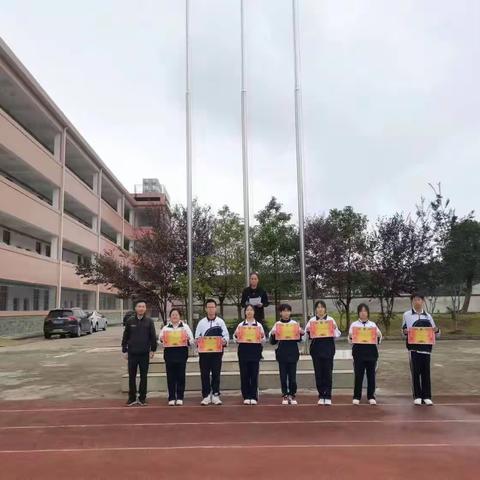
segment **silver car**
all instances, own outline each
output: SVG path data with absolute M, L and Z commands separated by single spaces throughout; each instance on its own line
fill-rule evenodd
M 91 323 L 92 331 L 97 332 L 100 330 L 106 331 L 108 325 L 108 321 L 106 317 L 104 315 L 97 311 L 93 311 L 91 312 L 87 312 L 88 317 Z

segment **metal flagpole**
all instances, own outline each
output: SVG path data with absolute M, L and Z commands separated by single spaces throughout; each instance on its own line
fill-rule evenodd
M 298 26 L 297 9 L 296 0 L 292 0 L 293 41 L 294 57 L 294 81 L 295 85 L 294 89 L 295 105 L 295 128 L 296 150 L 297 182 L 298 208 L 300 251 L 301 285 L 302 293 L 302 303 L 304 326 L 307 322 L 307 298 L 306 277 L 305 254 L 304 227 L 304 190 L 302 144 L 303 136 L 302 137 L 301 90 L 299 68 L 299 59 Z
M 241 23 L 240 27 L 241 35 L 241 118 L 242 140 L 242 155 L 243 177 L 243 192 L 244 214 L 244 232 L 245 254 L 245 263 L 246 285 L 249 285 L 250 265 L 250 252 L 249 229 L 249 184 L 248 171 L 247 128 L 246 105 L 246 94 L 245 55 L 245 34 L 244 30 L 245 26 L 244 0 L 240 0 L 240 11 Z
M 190 1 L 186 0 L 185 7 L 186 12 L 185 23 L 185 44 L 186 48 L 185 55 L 186 65 L 185 90 L 186 136 L 186 162 L 187 184 L 187 257 L 188 279 L 188 290 L 187 321 L 192 328 L 193 326 L 193 256 L 192 233 L 192 151 L 191 128 L 191 104 L 190 81 L 190 55 L 189 32 L 189 27 Z

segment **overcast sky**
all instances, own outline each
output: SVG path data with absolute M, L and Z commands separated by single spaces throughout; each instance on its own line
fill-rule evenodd
M 396 210 L 411 211 L 421 195 L 430 195 L 427 182 L 440 182 L 459 213 L 479 209 L 480 117 L 480 2 L 473 0 L 298 0 L 299 9 L 307 215 L 349 205 L 373 218 Z M 72 2 L 48 0 L 0 0 L 0 34 L 126 187 L 130 189 L 144 177 L 158 177 L 166 186 L 174 202 L 185 202 L 184 36 L 184 2 L 180 0 L 112 0 Z M 242 213 L 241 175 L 239 0 L 191 0 L 194 192 L 201 203 L 211 203 L 216 209 L 225 203 Z M 290 212 L 296 213 L 296 185 L 293 95 L 291 0 L 246 0 L 248 119 L 252 210 L 258 210 L 275 194 Z

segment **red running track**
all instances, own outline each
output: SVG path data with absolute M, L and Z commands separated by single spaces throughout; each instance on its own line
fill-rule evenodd
M 278 397 L 262 397 L 262 404 L 255 406 L 243 406 L 238 398 L 226 398 L 224 406 L 199 407 L 194 400 L 187 400 L 184 407 L 167 407 L 161 399 L 153 400 L 148 407 L 125 407 L 113 401 L 50 402 L 46 401 L 0 402 L 0 479 L 164 479 L 284 479 L 417 479 L 480 479 L 480 397 L 440 397 L 434 407 L 414 406 L 408 398 L 387 398 L 376 406 L 352 406 L 348 397 L 336 397 L 333 407 L 317 406 L 313 397 L 299 397 L 299 406 L 283 406 L 278 404 Z

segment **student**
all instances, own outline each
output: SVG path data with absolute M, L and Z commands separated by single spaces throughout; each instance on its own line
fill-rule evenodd
M 242 308 L 245 308 L 249 304 L 253 306 L 255 314 L 254 316 L 256 321 L 261 324 L 265 331 L 265 316 L 264 309 L 269 305 L 267 292 L 259 285 L 259 277 L 257 272 L 251 272 L 249 279 L 249 286 L 244 289 L 242 293 L 241 304 Z
M 376 366 L 378 358 L 378 348 L 376 344 L 353 344 L 352 351 L 354 366 L 354 386 L 353 405 L 359 405 L 362 395 L 362 386 L 365 373 L 367 377 L 367 397 L 369 404 L 376 405 L 375 392 L 376 387 L 375 382 L 376 370 Z M 381 342 L 382 336 L 381 332 L 375 323 L 369 320 L 369 308 L 367 304 L 363 303 L 358 305 L 357 312 L 359 319 L 351 324 L 348 336 L 349 343 L 352 343 L 353 327 L 363 327 L 376 328 L 377 334 L 377 343 Z
M 314 368 L 316 384 L 319 398 L 318 405 L 331 405 L 332 379 L 334 358 L 335 354 L 335 343 L 334 339 L 340 337 L 341 333 L 334 319 L 328 315 L 325 302 L 320 300 L 315 303 L 315 316 L 311 318 L 307 324 L 306 329 L 309 339 L 312 322 L 320 320 L 333 322 L 334 330 L 334 337 L 317 338 L 311 339 L 310 348 L 310 354 L 312 358 Z
M 157 340 L 155 328 L 153 320 L 145 315 L 146 311 L 146 302 L 142 300 L 136 300 L 134 308 L 136 313 L 127 319 L 122 340 L 122 350 L 124 358 L 128 360 L 129 386 L 129 393 L 127 405 L 132 406 L 138 403 L 142 406 L 146 405 L 147 387 L 147 379 L 149 364 L 149 360 L 152 359 L 157 348 Z M 137 401 L 137 392 L 136 381 L 137 369 L 140 369 L 140 375 L 139 396 Z
M 245 320 L 238 325 L 233 337 L 237 342 L 237 334 L 240 326 L 252 326 L 258 328 L 260 335 L 261 343 L 239 343 L 237 352 L 239 363 L 241 383 L 241 390 L 245 405 L 256 405 L 258 402 L 258 384 L 259 366 L 263 348 L 263 344 L 265 341 L 265 335 L 263 327 L 255 318 L 255 308 L 251 305 L 247 305 L 244 310 Z
M 276 325 L 280 323 L 299 323 L 290 318 L 292 310 L 290 304 L 281 304 L 279 310 L 281 318 L 280 321 L 276 322 L 269 334 L 270 344 L 279 344 L 275 352 L 276 358 L 279 365 L 279 369 L 282 393 L 282 405 L 297 405 L 298 403 L 295 397 L 297 392 L 296 373 L 297 365 L 299 358 L 299 353 L 298 344 L 302 339 L 304 332 L 300 327 L 300 338 L 297 340 L 276 340 L 275 335 Z
M 180 346 L 176 347 L 164 347 L 164 359 L 166 368 L 168 389 L 168 405 L 171 406 L 183 406 L 185 386 L 186 368 L 188 356 L 188 346 Z M 169 315 L 169 322 L 162 329 L 160 333 L 160 342 L 163 343 L 166 332 L 171 331 L 185 331 L 188 340 L 188 345 L 194 345 L 193 335 L 189 326 L 185 323 L 181 321 L 181 316 L 179 308 L 171 308 Z
M 202 390 L 202 398 L 201 405 L 205 406 L 210 404 L 219 405 L 223 404 L 220 398 L 220 380 L 223 352 L 199 353 L 199 362 L 201 374 Z M 195 331 L 195 339 L 197 340 L 203 336 L 222 336 L 224 347 L 228 345 L 229 337 L 229 333 L 223 319 L 217 317 L 216 313 L 217 303 L 213 298 L 206 301 L 206 317 L 200 320 Z
M 425 311 L 424 304 L 424 296 L 415 292 L 411 296 L 412 309 L 407 311 L 403 315 L 402 331 L 406 338 L 406 345 L 410 355 L 410 366 L 412 381 L 412 390 L 415 405 L 422 405 L 422 400 L 425 405 L 433 406 L 431 391 L 430 366 L 430 361 L 432 349 L 432 345 L 426 344 L 408 344 L 408 329 L 415 327 L 433 327 L 436 335 L 440 335 L 440 331 L 430 314 Z

